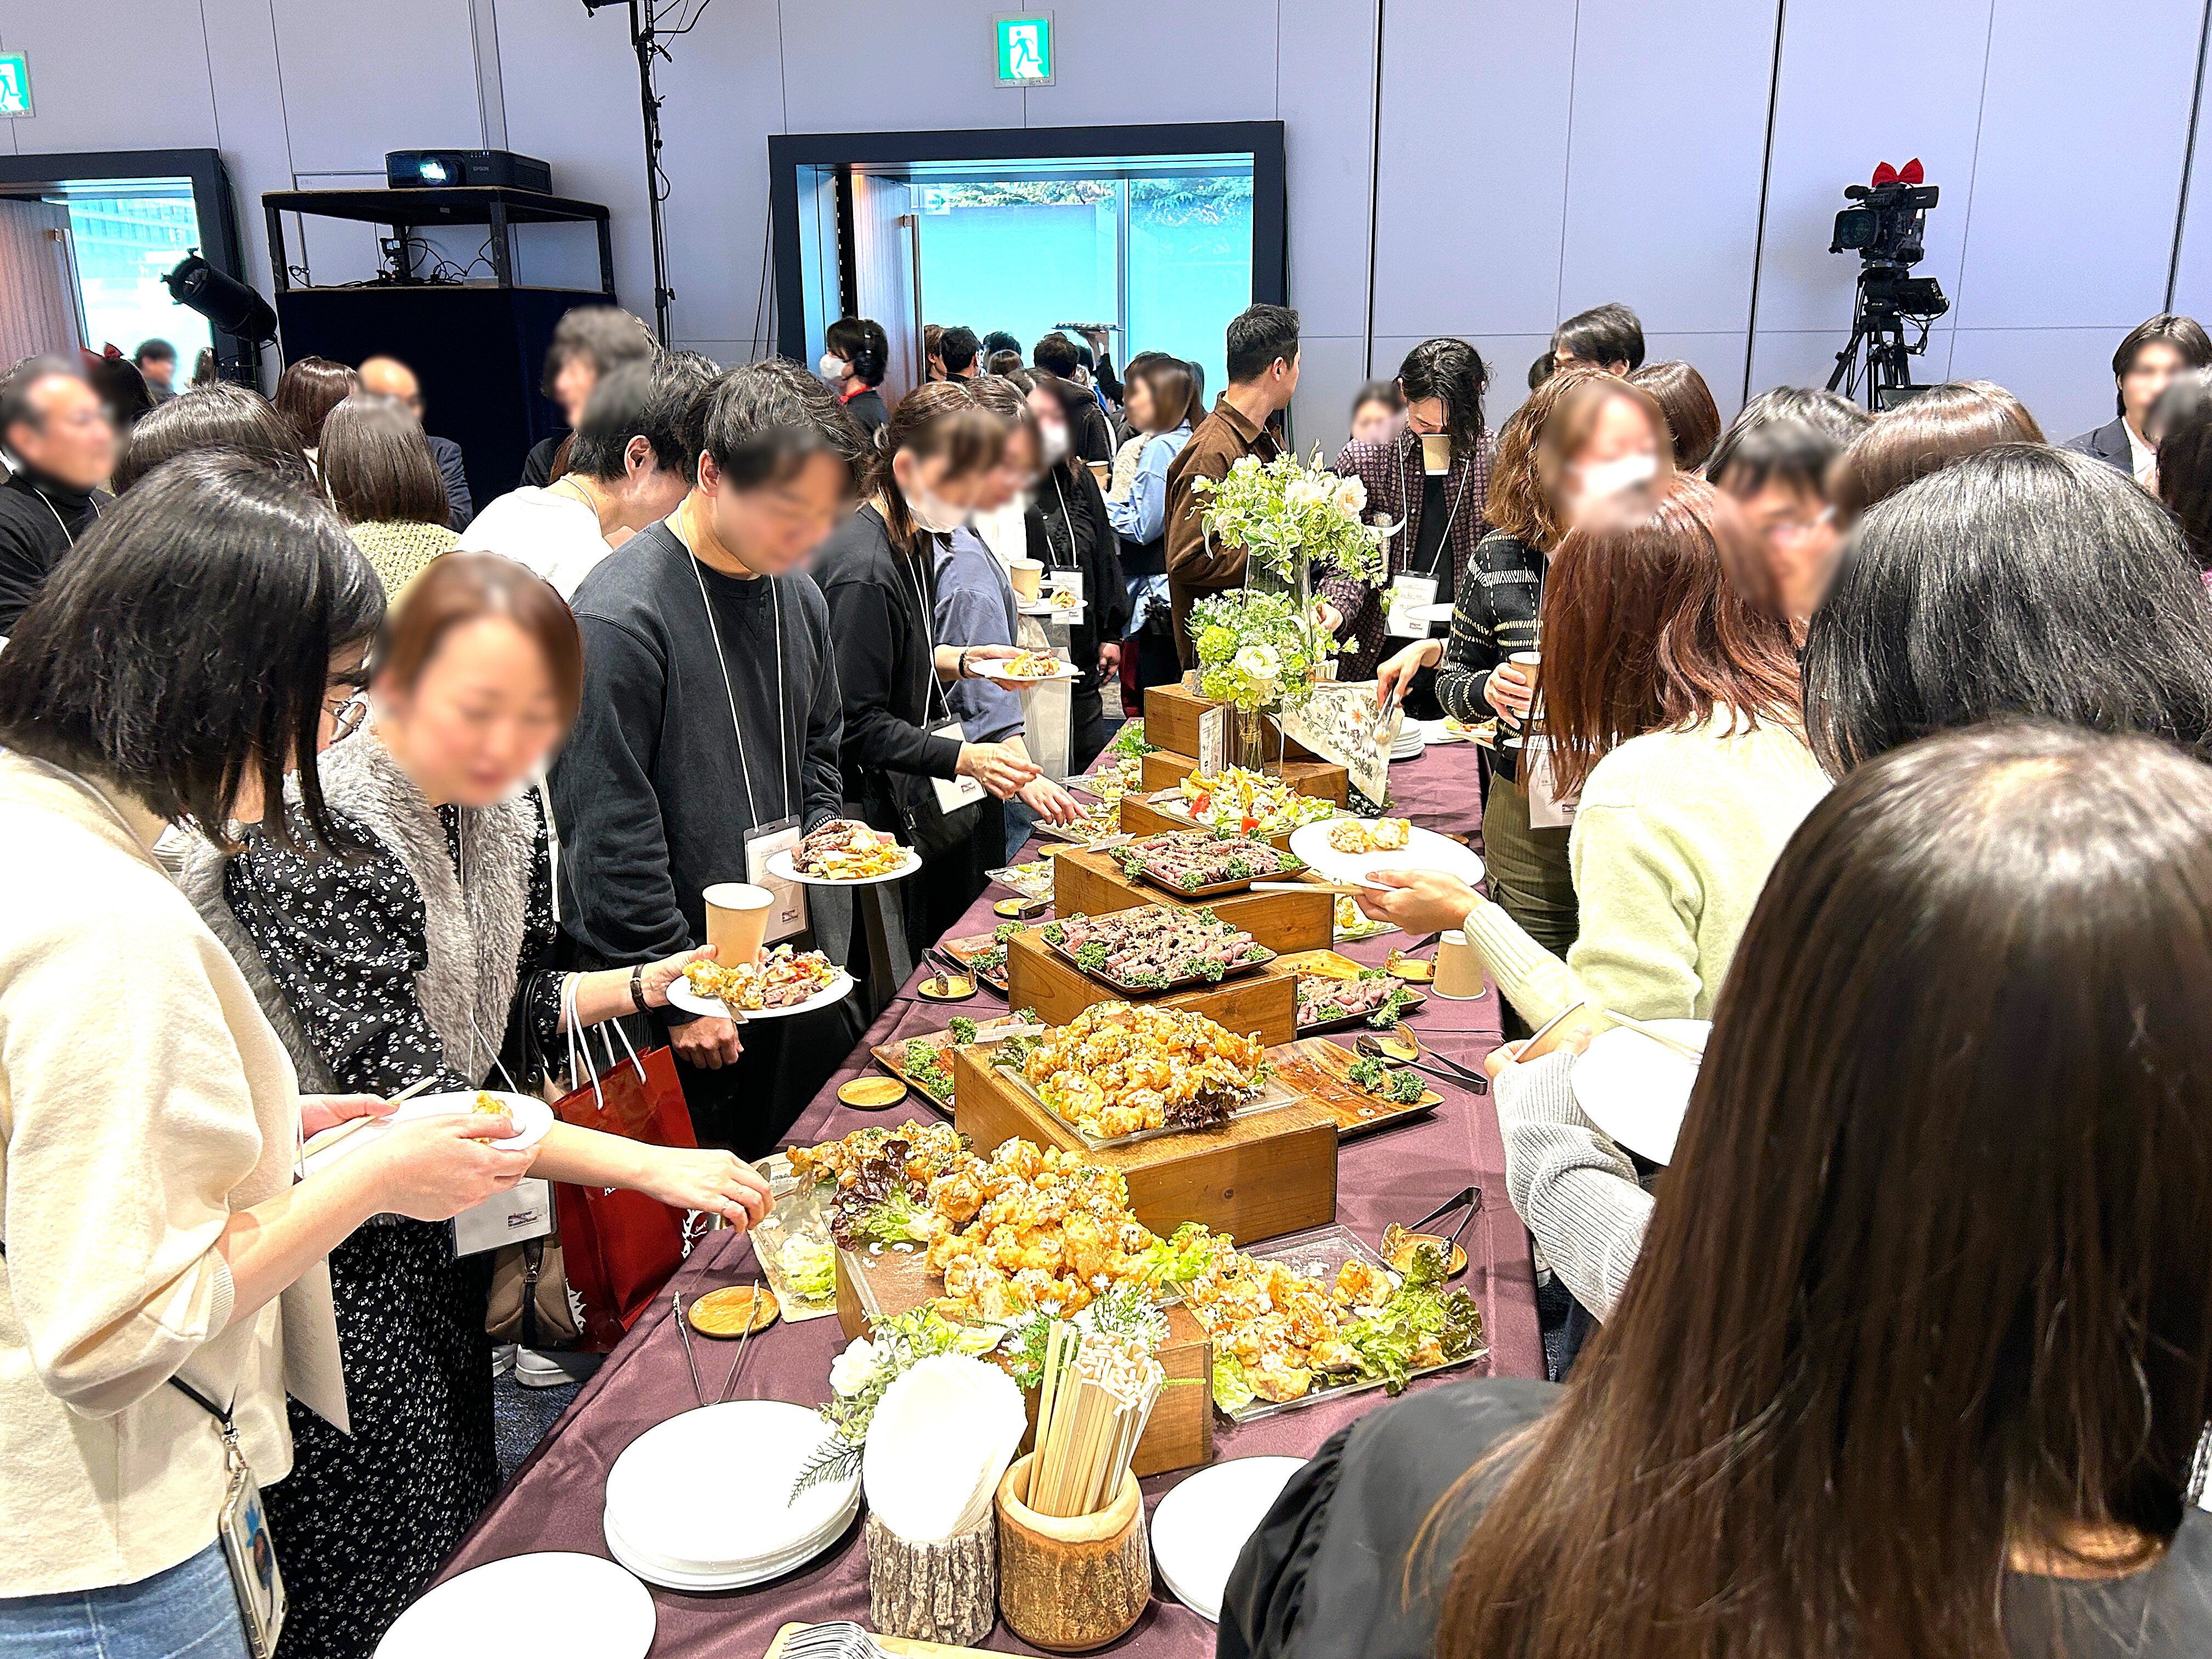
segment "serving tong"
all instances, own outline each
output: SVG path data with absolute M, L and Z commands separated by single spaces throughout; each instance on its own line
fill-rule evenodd
M 685 1311 L 679 1294 L 672 1291 L 672 1304 L 678 1330 L 684 1349 L 696 1400 L 702 1408 L 707 1406 Z M 749 1314 L 745 1328 L 738 1337 L 735 1358 L 717 1398 L 717 1404 L 726 1401 L 742 1365 L 748 1343 L 757 1324 Z M 757 1308 L 759 1297 L 765 1293 L 763 1281 L 757 1277 L 752 1285 L 753 1307 Z
M 1385 1046 L 1379 1036 L 1361 1034 L 1355 1040 L 1355 1047 L 1359 1054 L 1406 1066 L 1440 1080 L 1451 1082 L 1480 1095 L 1489 1093 L 1488 1077 L 1437 1054 L 1420 1048 L 1417 1039 L 1401 1027 L 1392 1028 L 1415 1046 L 1417 1057 L 1408 1058 Z

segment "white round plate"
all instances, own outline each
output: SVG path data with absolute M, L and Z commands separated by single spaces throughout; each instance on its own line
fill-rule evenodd
M 1002 678 L 1005 684 L 1020 686 L 1048 684 L 1079 678 L 1080 672 L 1072 662 L 1061 661 L 1060 671 L 1048 675 L 1017 676 L 1009 674 L 1002 677 L 992 677 L 990 669 L 980 660 L 971 665 L 985 678 Z
M 1405 613 L 1410 620 L 1422 623 L 1450 623 L 1453 619 L 1456 607 L 1453 603 L 1444 602 L 1405 607 Z
M 776 853 L 767 860 L 768 872 L 800 884 L 830 888 L 848 889 L 902 880 L 921 870 L 921 860 L 910 849 L 906 849 L 906 862 L 890 871 L 874 876 L 839 878 L 802 873 L 793 867 L 792 848 Z
M 741 1016 L 734 1016 L 720 1000 L 699 995 L 680 975 L 669 988 L 670 1005 L 699 1016 L 709 1018 L 740 1018 L 746 1022 L 777 1018 L 811 1012 L 834 1004 L 851 994 L 856 985 L 850 974 L 841 969 L 828 986 L 801 1002 L 781 1007 L 744 1012 Z
M 831 1433 L 817 1414 L 808 1408 L 775 1401 L 739 1401 L 684 1412 L 639 1436 L 616 1460 L 606 1483 L 605 1516 L 611 1547 L 617 1536 L 632 1561 L 677 1576 L 701 1579 L 788 1571 L 836 1540 L 858 1498 L 859 1474 L 818 1484 L 793 1498 L 793 1489 L 806 1459 Z M 744 1469 L 744 1492 L 733 1497 L 725 1472 Z
M 1598 1127 L 1622 1146 L 1662 1166 L 1671 1163 L 1677 1135 L 1698 1069 L 1694 1062 L 1626 1028 L 1613 1027 L 1598 1035 L 1573 1064 L 1571 1077 L 1577 1103 Z M 1710 1035 L 1711 1021 L 1683 1018 L 1646 1021 L 1657 1031 L 1700 1048 Z
M 318 1150 L 310 1140 L 302 1168 L 310 1175 L 380 1141 L 394 1124 L 470 1113 L 478 1091 L 427 1094 L 403 1103 L 390 1116 Z M 484 1091 L 505 1104 L 517 1132 L 512 1136 L 488 1143 L 503 1151 L 526 1150 L 538 1144 L 550 1130 L 555 1120 L 550 1107 L 535 1097 L 498 1091 Z
M 611 1511 L 603 1513 L 603 1534 L 611 1553 L 621 1565 L 648 1583 L 692 1593 L 711 1593 L 763 1584 L 804 1567 L 842 1537 L 860 1510 L 860 1491 L 856 1485 L 849 1503 L 815 1536 L 775 1558 L 725 1572 L 704 1573 L 684 1571 L 635 1547 L 622 1533 Z
M 1152 1555 L 1170 1591 L 1208 1621 L 1218 1622 L 1221 1599 L 1238 1554 L 1304 1460 L 1293 1457 L 1255 1457 L 1216 1463 L 1182 1482 L 1160 1500 L 1151 1523 Z
M 1440 718 L 1434 720 L 1423 720 L 1408 724 L 1417 724 L 1425 744 L 1443 744 L 1468 742 L 1471 740 L 1467 732 L 1452 730 L 1447 720 Z
M 1482 859 L 1472 850 L 1450 838 L 1414 825 L 1411 830 L 1408 846 L 1402 850 L 1352 855 L 1333 850 L 1328 841 L 1331 821 L 1301 826 L 1291 835 L 1291 851 L 1328 882 L 1372 885 L 1366 878 L 1377 870 L 1406 871 L 1434 870 L 1454 875 L 1472 885 L 1480 882 L 1486 870 Z
M 375 1659 L 448 1659 L 457 1654 L 525 1650 L 538 1659 L 644 1659 L 654 1638 L 657 1620 L 651 1596 L 636 1577 L 617 1564 L 592 1554 L 548 1552 L 507 1558 L 465 1572 L 427 1592 L 392 1623 L 374 1650 Z

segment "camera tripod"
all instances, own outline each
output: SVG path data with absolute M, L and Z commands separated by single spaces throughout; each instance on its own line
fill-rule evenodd
M 1913 381 L 1909 357 L 1925 352 L 1932 319 L 1921 319 L 1918 341 L 1906 343 L 1906 318 L 1895 308 L 1869 296 L 1868 289 L 1869 271 L 1863 270 L 1858 279 L 1853 334 L 1836 358 L 1836 366 L 1826 389 L 1856 401 L 1863 394 L 1866 407 L 1877 412 L 1904 402 L 1923 388 Z

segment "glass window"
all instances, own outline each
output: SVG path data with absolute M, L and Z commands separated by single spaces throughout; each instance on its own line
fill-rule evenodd
M 189 383 L 198 353 L 213 343 L 208 320 L 173 301 L 160 279 L 202 240 L 189 181 L 181 179 L 148 185 L 74 189 L 50 198 L 67 206 L 82 301 L 87 345 L 95 352 L 111 342 L 129 356 L 149 337 L 166 338 L 177 350 L 175 384 L 179 391 Z

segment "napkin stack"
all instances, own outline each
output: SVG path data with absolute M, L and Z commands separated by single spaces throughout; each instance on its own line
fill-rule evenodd
M 967 1356 L 950 1353 L 920 1360 L 892 1382 L 872 1413 L 863 1455 L 861 1483 L 877 1519 L 896 1537 L 915 1543 L 942 1542 L 979 1525 L 990 1512 L 996 1489 L 1027 1429 L 1022 1390 L 1002 1369 Z

